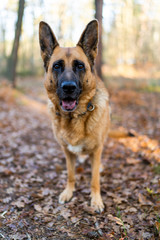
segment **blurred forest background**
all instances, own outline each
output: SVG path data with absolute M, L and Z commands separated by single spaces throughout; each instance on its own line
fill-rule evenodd
M 103 2 L 102 37 L 103 46 L 102 55 L 102 72 L 104 81 L 109 85 L 120 86 L 149 88 L 150 89 L 159 90 L 160 82 L 160 59 L 159 55 L 160 51 L 160 2 L 155 0 L 104 0 L 99 2 Z M 38 26 L 40 21 L 43 20 L 50 24 L 54 31 L 62 47 L 63 46 L 74 46 L 77 42 L 83 29 L 87 23 L 95 17 L 95 0 L 82 0 L 78 1 L 70 0 L 66 1 L 62 0 L 34 0 L 36 1 L 26 0 L 24 6 L 24 11 L 22 21 L 22 29 L 18 53 L 18 60 L 16 70 L 18 79 L 32 76 L 32 82 L 34 78 L 42 80 L 44 72 L 42 65 L 38 40 Z M 13 45 L 15 36 L 15 29 L 17 20 L 19 0 L 4 0 L 0 6 L 0 73 L 1 79 L 10 78 L 10 73 L 11 69 L 9 63 L 13 49 Z
M 95 239 L 104 240 L 122 239 L 127 240 L 133 239 L 154 240 L 160 240 L 160 95 L 160 1 L 155 0 L 19 0 L 3 0 L 0 4 L 0 239 L 29 240 L 41 239 L 46 240 L 50 239 L 83 240 Z M 118 134 L 108 138 L 105 144 L 102 156 L 102 170 L 101 174 L 102 196 L 105 206 L 105 211 L 99 215 L 89 206 L 90 182 L 91 169 L 89 159 L 83 164 L 76 162 L 76 168 L 77 188 L 72 201 L 64 205 L 59 205 L 58 197 L 64 188 L 67 177 L 65 158 L 52 133 L 50 120 L 47 109 L 47 98 L 43 84 L 44 74 L 43 63 L 40 54 L 38 32 L 40 20 L 46 21 L 52 28 L 61 46 L 75 46 L 86 24 L 95 17 L 99 19 L 100 33 L 99 50 L 100 54 L 97 59 L 97 73 L 102 74 L 103 80 L 109 91 L 112 113 L 111 128 Z

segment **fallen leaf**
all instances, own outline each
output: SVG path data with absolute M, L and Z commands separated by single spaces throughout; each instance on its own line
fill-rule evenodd
M 88 213 L 92 215 L 95 215 L 96 213 L 94 208 L 90 206 L 88 206 L 85 202 L 83 205 L 82 203 L 83 210 Z
M 63 169 L 63 166 L 59 164 L 55 164 L 55 167 L 56 173 L 60 173 Z
M 126 213 L 136 213 L 137 211 L 137 209 L 133 207 L 130 207 L 126 209 L 123 211 Z
M 142 161 L 141 160 L 133 158 L 127 158 L 126 160 L 127 164 L 133 165 L 138 164 Z
M 154 234 L 147 232 L 144 232 L 142 235 L 144 240 L 145 239 L 151 239 L 151 238 L 153 235 Z
M 72 223 L 76 223 L 81 220 L 80 219 L 80 218 L 75 217 L 71 217 L 71 218 Z
M 5 203 L 9 203 L 12 199 L 11 197 L 7 197 L 3 199 L 4 204 Z
M 155 224 L 155 226 L 160 236 L 160 222 L 156 221 Z
M 80 166 L 76 168 L 76 173 L 79 174 L 84 172 L 84 168 Z
M 139 193 L 138 196 L 139 203 L 142 205 L 153 205 L 153 203 L 151 201 L 147 200 L 145 196 L 143 194 Z
M 19 208 L 24 208 L 25 204 L 23 201 L 18 200 L 11 203 L 11 205 L 13 205 Z
M 109 220 L 116 222 L 117 224 L 123 226 L 124 225 L 122 220 L 119 218 L 112 216 L 114 215 L 109 214 L 108 216 Z
M 34 204 L 34 209 L 39 212 L 42 212 L 42 207 L 38 204 Z
M 64 217 L 64 219 L 68 220 L 67 219 L 71 216 L 71 214 L 70 210 L 66 208 L 66 210 L 64 207 L 63 209 L 60 213 L 60 215 Z

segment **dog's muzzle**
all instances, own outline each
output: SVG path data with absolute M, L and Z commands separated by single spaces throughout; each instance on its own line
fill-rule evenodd
M 60 105 L 63 111 L 66 111 L 71 112 L 75 110 L 78 104 L 79 94 L 80 96 L 81 89 L 77 81 L 71 81 L 73 80 L 67 81 L 65 80 L 60 83 L 58 88 L 57 91 L 58 96 L 60 100 Z
M 66 98 L 62 99 L 61 104 L 62 109 L 66 111 L 73 111 L 76 107 L 77 103 L 77 99 L 73 99 L 76 97 L 74 96 L 77 91 L 77 84 L 73 81 L 64 81 L 63 83 L 62 81 L 61 88 L 63 92 L 63 94 L 67 96 Z
M 60 100 L 60 105 L 63 111 L 66 111 L 71 112 L 75 110 L 78 104 L 79 94 L 80 96 L 81 91 L 81 87 L 79 79 L 77 77 L 73 71 L 69 71 L 65 70 L 59 79 L 58 82 L 57 94 Z

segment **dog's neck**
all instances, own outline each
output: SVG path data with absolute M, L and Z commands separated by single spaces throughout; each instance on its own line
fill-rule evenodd
M 87 106 L 86 111 L 82 111 L 81 113 L 76 113 L 76 114 L 73 112 L 65 112 L 65 114 L 57 110 L 56 112 L 55 112 L 57 116 L 62 117 L 69 119 L 80 117 L 82 117 L 88 113 L 94 111 L 95 107 L 92 103 L 91 101 L 90 101 Z

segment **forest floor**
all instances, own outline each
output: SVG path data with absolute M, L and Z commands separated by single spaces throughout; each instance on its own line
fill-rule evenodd
M 87 239 L 119 239 L 124 240 L 129 239 L 150 239 L 148 240 L 160 239 L 160 149 L 159 145 L 160 135 L 160 95 L 157 93 L 139 92 L 131 90 L 121 90 L 119 89 L 111 91 L 112 123 L 113 128 L 123 127 L 134 133 L 132 137 L 114 139 L 110 138 L 105 143 L 102 159 L 103 167 L 101 174 L 101 188 L 102 196 L 105 206 L 104 212 L 100 214 L 95 213 L 89 205 L 90 201 L 90 175 L 91 171 L 89 158 L 84 164 L 76 163 L 76 178 L 77 182 L 76 189 L 74 196 L 70 202 L 63 205 L 58 204 L 58 197 L 64 188 L 67 175 L 64 156 L 59 146 L 54 139 L 51 128 L 51 122 L 44 106 L 44 109 L 41 103 L 36 103 L 33 98 L 24 96 L 6 86 L 0 87 L 0 239 L 13 240 L 32 240 L 36 239 L 40 240 L 57 239 L 55 240 L 70 239 L 74 240 Z

